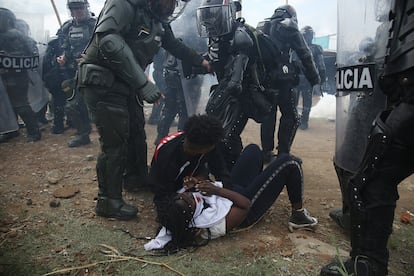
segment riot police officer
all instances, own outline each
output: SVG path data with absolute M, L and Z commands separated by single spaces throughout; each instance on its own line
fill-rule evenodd
M 200 36 L 209 38 L 208 57 L 217 76 L 218 84 L 211 87 L 210 97 L 206 107 L 207 114 L 217 117 L 222 122 L 225 134 L 222 145 L 223 145 L 228 169 L 231 170 L 239 156 L 243 147 L 240 135 L 250 117 L 258 121 L 262 120 L 262 115 L 256 116 L 260 112 L 252 112 L 260 109 L 261 113 L 266 114 L 270 112 L 271 104 L 266 101 L 264 94 L 264 89 L 258 77 L 257 64 L 257 47 L 254 29 L 246 24 L 242 18 L 236 20 L 236 13 L 241 6 L 232 1 L 225 4 L 220 0 L 203 0 L 197 11 L 197 23 Z
M 58 63 L 66 68 L 67 80 L 61 83 L 63 91 L 70 93 L 65 108 L 66 113 L 77 132 L 74 138 L 68 141 L 68 147 L 77 147 L 91 143 L 89 136 L 91 130 L 91 126 L 88 111 L 82 96 L 74 90 L 74 80 L 75 76 L 81 54 L 92 35 L 96 19 L 92 17 L 89 8 L 89 4 L 87 0 L 67 0 L 67 7 L 70 11 L 72 19 L 67 21 L 63 25 L 58 31 L 58 36 L 62 43 L 63 54 L 57 58 Z
M 316 44 L 312 43 L 314 36 L 314 29 L 310 26 L 306 26 L 301 29 L 301 32 L 307 44 L 311 51 L 313 58 L 315 64 L 319 74 L 321 82 L 321 87 L 326 80 L 326 69 L 323 56 L 323 50 L 321 46 Z M 298 88 L 298 99 L 300 93 L 302 96 L 302 107 L 301 120 L 299 128 L 302 130 L 306 130 L 308 127 L 309 115 L 311 110 L 312 104 L 312 94 L 313 90 L 308 81 L 307 81 L 304 76 L 302 72 L 300 75 L 300 80 Z M 301 65 L 301 73 L 304 69 Z
M 62 134 L 64 131 L 64 123 L 65 115 L 64 108 L 66 103 L 67 97 L 67 93 L 63 92 L 61 85 L 64 80 L 67 79 L 67 74 L 65 68 L 59 65 L 57 61 L 57 57 L 61 55 L 61 40 L 57 37 L 53 37 L 48 43 L 45 54 L 43 58 L 42 77 L 45 86 L 48 90 L 52 97 L 51 101 L 51 105 L 53 112 L 53 123 L 51 131 L 52 134 Z
M 99 17 L 93 36 L 85 51 L 85 56 L 80 67 L 78 84 L 84 96 L 100 137 L 101 152 L 97 161 L 97 172 L 99 189 L 96 210 L 97 216 L 110 217 L 127 220 L 135 217 L 137 213 L 137 208 L 124 202 L 122 195 L 122 183 L 127 164 L 136 166 L 147 163 L 143 107 L 143 100 L 154 104 L 160 97 L 160 91 L 147 77 L 144 72 L 161 46 L 172 54 L 197 66 L 202 65 L 209 69 L 209 64 L 202 57 L 175 38 L 169 23 L 176 7 L 180 7 L 187 1 L 165 0 L 107 0 Z M 145 175 L 137 175 L 146 172 L 135 172 L 136 181 L 144 181 Z
M 164 100 L 164 105 L 162 110 L 160 119 L 157 126 L 157 136 L 154 142 L 156 146 L 163 137 L 167 136 L 171 125 L 177 114 L 179 118 L 177 130 L 181 131 L 188 117 L 187 109 L 185 104 L 183 88 L 181 80 L 180 65 L 178 59 L 171 54 L 161 49 L 164 57 L 163 68 L 163 77 L 165 81 Z
M 38 67 L 39 63 L 38 53 L 33 48 L 32 40 L 16 29 L 15 26 L 16 18 L 13 12 L 5 8 L 0 8 L 0 52 L 1 56 L 0 69 L 0 74 L 7 93 L 16 116 L 19 115 L 26 125 L 28 142 L 34 142 L 41 139 L 41 134 L 38 126 L 38 122 L 35 113 L 30 106 L 28 100 L 28 91 L 29 83 L 28 70 Z M 0 142 L 4 142 L 19 134 L 17 132 L 0 135 Z
M 414 133 L 411 128 L 414 122 L 414 30 L 413 26 L 414 16 L 410 9 L 412 2 L 408 0 L 394 1 L 394 6 L 390 15 L 391 22 L 383 75 L 379 77 L 379 83 L 383 92 L 387 95 L 389 107 L 378 115 L 372 125 L 365 153 L 357 171 L 351 178 L 349 184 L 349 190 L 351 201 L 351 242 L 352 250 L 350 254 L 351 258 L 344 263 L 346 274 L 365 275 L 387 275 L 387 270 L 389 254 L 387 248 L 388 239 L 391 234 L 398 192 L 397 187 L 400 182 L 414 172 L 414 143 Z M 343 271 L 337 269 L 342 266 L 336 262 L 322 268 L 321 275 L 343 275 Z
M 311 52 L 298 28 L 297 21 L 297 15 L 295 9 L 289 5 L 282 5 L 275 10 L 270 20 L 269 36 L 272 41 L 280 53 L 280 64 L 272 73 L 272 82 L 271 86 L 278 91 L 277 104 L 280 109 L 282 115 L 278 132 L 278 154 L 283 153 L 289 153 L 299 122 L 299 116 L 296 108 L 295 93 L 293 89 L 298 83 L 298 68 L 292 61 L 292 51 L 296 52 L 304 68 L 303 72 L 308 80 L 315 90 L 320 90 L 320 78 L 314 63 Z M 264 157 L 264 161 L 267 163 L 273 159 L 274 137 L 276 122 L 276 109 L 274 109 L 274 113 L 265 120 L 261 125 L 261 140 Z

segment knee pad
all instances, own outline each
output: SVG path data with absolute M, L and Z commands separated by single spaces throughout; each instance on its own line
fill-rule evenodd
M 375 167 L 381 160 L 385 152 L 389 146 L 392 137 L 391 132 L 387 125 L 385 123 L 386 118 L 389 116 L 390 111 L 385 111 L 380 113 L 374 121 L 368 138 L 368 142 L 366 150 L 362 161 L 357 171 L 357 175 L 363 174 L 367 176 L 373 173 Z
M 105 102 L 98 102 L 96 108 L 96 125 L 98 129 L 100 135 L 103 142 L 103 146 L 115 146 L 126 143 L 129 135 L 129 115 L 128 111 L 126 107 Z

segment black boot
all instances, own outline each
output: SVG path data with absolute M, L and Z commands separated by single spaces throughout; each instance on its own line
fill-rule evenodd
M 17 112 L 25 123 L 27 131 L 27 142 L 33 142 L 37 141 L 41 139 L 41 135 L 37 120 L 36 113 L 32 110 L 30 106 L 22 106 L 17 109 Z
M 80 147 L 80 146 L 89 144 L 91 142 L 88 133 L 84 134 L 77 135 L 73 138 L 68 141 L 68 147 Z
M 124 202 L 123 199 L 113 199 L 106 197 L 99 196 L 98 199 L 96 209 L 96 214 L 103 217 L 114 218 L 121 220 L 129 220 L 135 218 L 137 214 L 138 210 L 137 208 Z
M 336 261 L 329 264 L 325 266 L 321 269 L 320 276 L 335 276 L 350 275 L 373 276 L 383 276 L 387 275 L 387 270 L 384 266 L 365 256 L 357 256 L 357 257 L 349 259 L 343 263 Z

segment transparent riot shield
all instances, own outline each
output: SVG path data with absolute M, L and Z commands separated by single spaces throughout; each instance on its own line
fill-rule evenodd
M 24 3 L 20 1 L 2 0 L 0 6 L 4 6 L 14 13 L 16 18 L 15 27 L 21 33 L 30 41 L 30 55 L 25 49 L 26 53 L 22 53 L 18 46 L 12 45 L 0 46 L 0 51 L 3 50 L 4 55 L 12 57 L 17 61 L 22 61 L 22 63 L 14 62 L 12 68 L 8 69 L 9 72 L 15 70 L 26 70 L 28 74 L 28 90 L 20 93 L 27 93 L 27 99 L 33 111 L 37 112 L 47 104 L 49 94 L 44 86 L 41 74 L 42 70 L 41 64 L 43 54 L 46 49 L 47 42 L 51 34 L 54 35 L 60 26 L 53 8 L 50 2 L 39 1 L 35 1 Z M 59 19 L 64 20 L 68 19 L 65 2 L 59 5 L 57 11 L 67 16 L 59 15 Z M 10 47 L 16 49 L 16 51 L 9 51 Z
M 201 0 L 194 0 L 189 2 L 188 2 L 183 13 L 174 21 L 171 24 L 175 37 L 179 38 L 188 46 L 194 49 L 199 53 L 205 53 L 207 50 L 207 38 L 201 38 L 198 34 L 196 20 L 196 9 L 201 5 Z M 205 83 L 205 77 L 202 75 L 198 75 L 188 79 L 184 78 L 184 74 L 181 69 L 183 93 L 188 115 L 190 116 L 196 113 L 200 113 L 200 101 L 205 93 L 202 85 Z
M 28 98 L 30 104 L 34 112 L 37 112 L 47 104 L 49 100 L 49 95 L 48 91 L 45 87 L 42 78 L 42 62 L 45 50 L 45 46 L 38 44 L 40 60 L 39 67 L 28 72 L 29 79 Z
M 2 134 L 18 130 L 19 126 L 18 125 L 17 118 L 10 103 L 9 98 L 7 94 L 1 78 L 0 79 L 0 134 Z
M 382 70 L 389 24 L 387 17 L 390 7 L 390 1 L 384 0 L 379 1 L 365 0 L 338 0 L 338 27 L 336 89 L 336 142 L 334 162 L 336 166 L 351 173 L 356 171 L 362 159 L 366 146 L 371 124 L 379 112 L 385 108 L 386 100 L 377 83 L 377 79 Z

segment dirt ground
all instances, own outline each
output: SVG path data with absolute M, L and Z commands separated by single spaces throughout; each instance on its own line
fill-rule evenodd
M 96 158 L 99 151 L 98 135 L 95 128 L 91 135 L 92 144 L 78 148 L 68 148 L 65 143 L 74 132 L 71 128 L 61 135 L 51 135 L 50 124 L 43 129 L 41 141 L 34 143 L 25 143 L 25 129 L 21 130 L 22 136 L 0 145 L 0 275 L 35 275 L 45 273 L 53 269 L 87 264 L 95 261 L 96 250 L 83 249 L 82 253 L 74 253 L 77 244 L 67 242 L 80 234 L 88 227 L 98 226 L 103 232 L 121 228 L 130 234 L 121 237 L 128 242 L 133 237 L 143 237 L 154 236 L 157 225 L 155 221 L 151 194 L 147 191 L 137 194 L 126 193 L 124 198 L 138 207 L 140 211 L 138 219 L 126 222 L 115 221 L 94 216 L 94 209 L 97 190 L 95 167 Z M 324 119 L 311 119 L 309 129 L 305 131 L 298 130 L 291 152 L 303 160 L 305 205 L 312 215 L 318 218 L 319 225 L 315 232 L 300 231 L 301 238 L 314 238 L 349 252 L 349 244 L 347 234 L 336 226 L 328 216 L 329 210 L 342 206 L 338 181 L 332 163 L 335 141 L 335 122 Z M 291 264 L 276 268 L 268 267 L 263 270 L 269 275 L 316 275 L 322 265 L 326 264 L 330 257 L 322 252 L 318 254 L 299 254 L 297 249 L 288 237 L 287 222 L 291 211 L 285 190 L 263 219 L 251 229 L 213 242 L 199 251 L 198 256 L 211 257 L 221 252 L 238 249 L 242 257 L 251 260 L 252 256 L 264 257 L 271 254 L 274 263 L 287 262 Z M 399 187 L 400 197 L 396 211 L 391 250 L 390 275 L 414 275 L 413 238 L 413 225 L 400 222 L 400 216 L 408 210 L 414 213 L 414 177 L 405 180 Z M 92 265 L 89 269 L 77 270 L 69 275 L 138 275 L 146 273 L 123 273 L 123 269 L 118 267 L 103 271 Z M 242 136 L 244 144 L 259 143 L 259 125 L 250 120 Z M 153 142 L 156 134 L 156 127 L 147 124 L 148 162 L 150 162 L 154 148 Z M 73 197 L 67 198 L 56 197 L 63 187 L 67 191 L 72 189 Z M 79 232 L 66 234 L 67 229 L 74 227 L 79 223 Z M 295 261 L 305 262 L 305 269 L 295 269 Z M 65 262 L 65 252 L 70 255 L 71 249 L 74 256 L 70 263 Z M 137 247 L 141 247 L 145 241 L 138 239 L 133 244 Z M 217 275 L 233 274 L 229 271 L 211 273 Z M 182 268 L 190 275 L 199 273 Z M 240 264 L 234 263 L 232 269 L 237 269 Z M 24 267 L 32 269 L 33 274 L 26 271 Z M 240 274 L 249 275 L 248 269 Z M 33 240 L 27 240 L 30 235 L 34 235 Z M 150 108 L 146 107 L 146 114 L 150 113 Z M 49 226 L 55 230 L 44 230 Z M 91 241 L 96 237 L 85 237 Z M 414 217 L 408 216 L 409 220 L 414 221 Z M 243 264 L 246 259 L 238 259 Z

